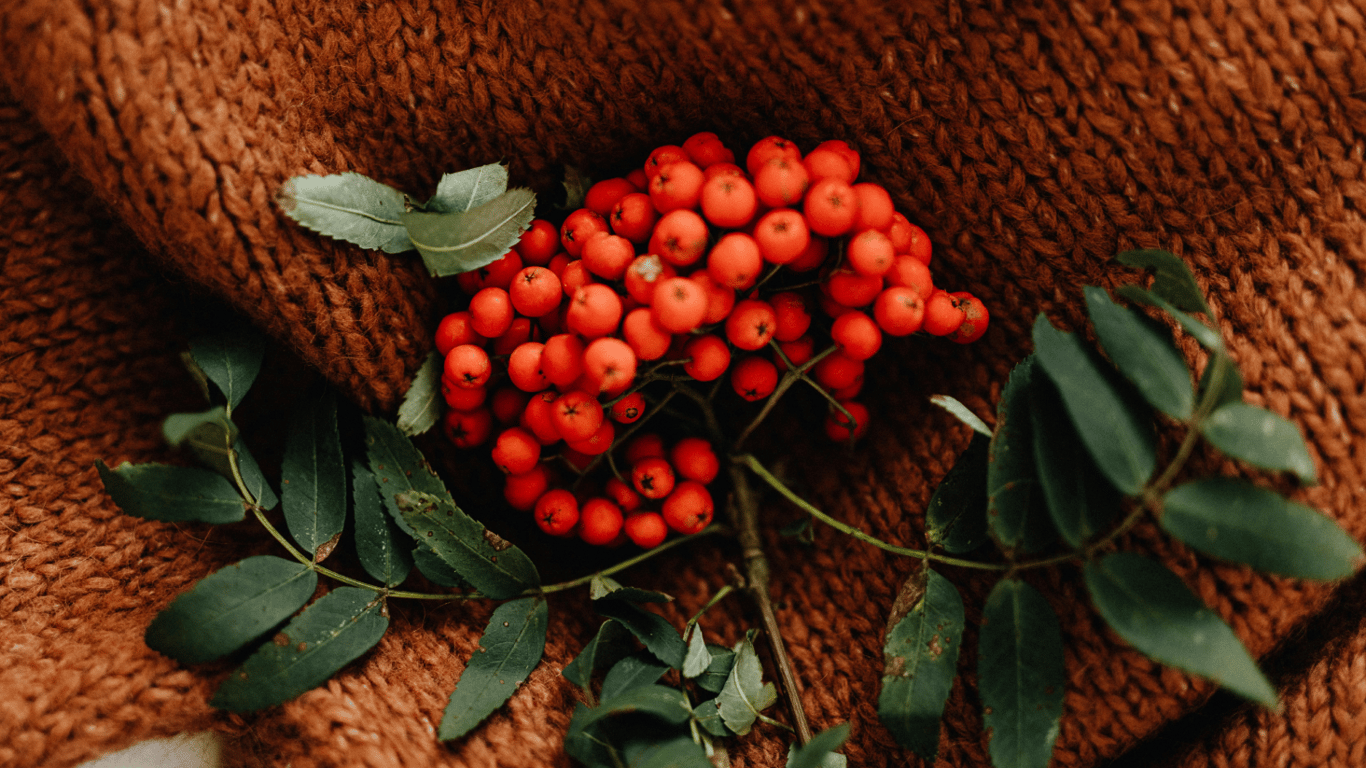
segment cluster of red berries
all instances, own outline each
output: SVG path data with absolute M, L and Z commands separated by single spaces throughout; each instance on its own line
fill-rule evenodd
M 445 358 L 443 392 L 450 409 L 442 425 L 458 447 L 479 446 L 491 438 L 495 419 L 502 425 L 492 458 L 508 475 L 504 494 L 516 509 L 534 509 L 537 522 L 547 532 L 605 545 L 629 539 L 646 548 L 664 540 L 668 529 L 691 534 L 710 522 L 713 506 L 705 486 L 716 474 L 698 469 L 717 459 L 706 441 L 685 438 L 666 461 L 658 438 L 638 438 L 627 445 L 631 484 L 613 476 L 601 495 L 585 498 L 552 486 L 543 450 L 564 440 L 559 456 L 581 470 L 616 443 L 615 426 L 639 420 L 647 403 L 633 383 L 641 361 L 674 360 L 695 381 L 713 381 L 729 371 L 733 391 L 750 402 L 770 396 L 787 366 L 802 366 L 817 356 L 816 331 L 839 347 L 812 365 L 810 375 L 837 400 L 824 426 L 832 440 L 855 438 L 866 430 L 869 410 L 853 399 L 862 387 L 864 362 L 880 349 L 883 332 L 897 337 L 922 332 L 967 344 L 985 333 L 989 315 L 981 301 L 965 292 L 949 293 L 932 285 L 928 236 L 894 209 L 888 191 L 874 183 L 857 183 L 861 158 L 844 141 L 826 141 L 804 157 L 792 142 L 771 136 L 751 147 L 743 169 L 714 133 L 698 133 L 682 144 L 655 148 L 642 169 L 592 185 L 583 204 L 559 226 L 536 219 L 512 251 L 497 262 L 457 277 L 470 305 L 440 321 L 435 344 Z M 794 273 L 818 271 L 817 290 L 768 286 L 764 273 L 779 265 Z M 487 393 L 495 361 L 505 358 L 509 386 Z M 663 499 L 662 514 L 640 509 L 641 499 Z M 817 307 L 832 322 L 812 324 Z

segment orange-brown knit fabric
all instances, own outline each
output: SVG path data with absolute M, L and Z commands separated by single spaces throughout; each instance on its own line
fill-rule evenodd
M 222 670 L 182 670 L 141 645 L 141 627 L 195 577 L 260 545 L 259 538 L 137 522 L 116 514 L 90 468 L 93 459 L 164 460 L 157 422 L 188 391 L 174 361 L 186 315 L 172 298 L 190 285 L 231 303 L 365 407 L 392 408 L 428 347 L 436 294 L 410 255 L 387 256 L 332 243 L 292 225 L 270 202 L 289 175 L 356 170 L 424 195 L 442 172 L 506 159 L 515 180 L 549 192 L 562 165 L 621 168 L 697 130 L 717 130 L 734 148 L 775 132 L 809 147 L 822 138 L 845 138 L 863 153 L 865 169 L 936 242 L 935 278 L 987 300 L 994 328 L 972 348 L 917 341 L 891 344 L 873 363 L 867 399 L 883 419 L 858 450 L 836 462 L 800 446 L 817 443 L 795 407 L 756 450 L 785 464 L 816 504 L 882 538 L 920 543 L 919 510 L 967 435 L 924 399 L 947 391 L 987 414 L 1039 311 L 1080 326 L 1079 283 L 1111 286 L 1127 278 L 1106 262 L 1120 248 L 1157 245 L 1183 254 L 1210 293 L 1254 401 L 1294 420 L 1307 434 L 1323 483 L 1295 494 L 1366 540 L 1366 224 L 1366 8 L 1356 1 L 802 3 L 644 2 L 405 2 L 8 0 L 0 9 L 0 74 L 22 108 L 4 114 L 0 298 L 0 558 L 0 765 L 68 764 L 141 736 L 203 726 L 223 729 L 242 765 L 541 765 L 565 761 L 558 747 L 574 694 L 557 673 L 594 627 L 578 597 L 556 602 L 548 662 L 486 727 L 451 747 L 432 741 L 444 700 L 487 616 L 487 606 L 396 607 L 393 629 L 376 650 L 325 687 L 279 709 L 244 719 L 213 714 L 204 703 Z M 852 765 L 916 764 L 875 721 L 882 621 L 909 563 L 821 530 L 814 551 L 770 534 L 779 614 L 815 726 L 852 721 Z M 1074 568 L 1034 574 L 1063 620 L 1070 682 L 1056 764 L 1100 766 L 1198 705 L 1212 687 L 1151 663 L 1113 637 L 1087 606 Z M 1314 664 L 1286 677 L 1284 713 L 1236 717 L 1216 733 L 1166 750 L 1195 765 L 1357 765 L 1362 627 L 1347 625 Z M 1262 576 L 1207 560 L 1140 526 L 1122 542 L 1168 561 L 1259 655 L 1272 651 L 1332 599 L 1333 587 Z M 701 546 L 632 577 L 680 595 L 665 614 L 681 622 L 722 580 L 729 549 Z M 975 633 L 969 631 L 949 708 L 941 764 L 985 765 L 973 673 Z M 736 765 L 781 764 L 782 735 L 762 730 L 735 749 Z M 727 602 L 707 628 L 730 640 L 753 621 Z M 954 571 L 974 618 L 991 581 Z M 1195 471 L 1238 469 L 1205 454 Z M 774 499 L 768 511 L 778 523 L 795 515 Z M 1324 680 L 1349 681 L 1339 695 L 1322 696 Z

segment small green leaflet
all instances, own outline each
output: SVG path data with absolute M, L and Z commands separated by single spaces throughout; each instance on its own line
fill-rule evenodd
M 506 167 L 498 163 L 494 163 L 458 172 L 445 174 L 440 181 L 435 195 L 424 206 L 427 211 L 438 213 L 456 213 L 470 210 L 493 200 L 506 191 L 509 179 Z
M 1161 297 L 1134 285 L 1125 285 L 1118 288 L 1116 292 L 1121 296 L 1138 303 L 1159 308 L 1175 320 L 1189 334 L 1209 350 L 1221 353 L 1224 348 L 1222 337 L 1219 331 L 1210 327 L 1193 316 L 1182 311 Z
M 1202 293 L 1189 268 L 1183 260 L 1169 252 L 1157 249 L 1123 251 L 1114 258 L 1124 265 L 1140 269 L 1151 268 L 1156 271 L 1151 288 L 1152 293 L 1182 310 L 1210 314 L 1209 310 Z
M 444 403 L 441 396 L 440 381 L 442 373 L 442 357 L 434 350 L 428 356 L 417 372 L 398 410 L 396 426 L 404 435 L 412 436 L 424 433 L 434 425 L 440 417 Z
M 686 695 L 678 689 L 660 685 L 650 684 L 630 689 L 609 700 L 604 697 L 604 704 L 591 710 L 584 724 L 585 728 L 600 720 L 613 715 L 640 713 L 651 715 L 671 724 L 681 724 L 686 722 L 692 717 L 692 707 L 688 704 Z
M 1041 368 L 1058 387 L 1073 424 L 1097 466 L 1118 489 L 1126 494 L 1137 494 L 1151 476 L 1156 466 L 1155 440 L 1151 421 L 1147 414 L 1139 413 L 1111 382 L 1077 336 L 1056 330 L 1042 313 L 1037 316 L 1033 331 L 1035 354 Z
M 468 211 L 456 213 L 434 213 L 414 212 L 404 213 L 399 217 L 433 277 L 449 276 L 486 266 L 509 252 L 534 217 L 535 196 L 530 190 L 518 188 L 509 190 L 493 200 Z
M 395 496 L 400 512 L 408 523 L 418 534 L 418 540 L 426 545 L 442 560 L 483 594 L 496 599 L 511 598 L 539 585 L 541 580 L 534 564 L 521 550 L 487 529 L 450 502 L 438 496 L 417 491 L 405 491 Z
M 328 680 L 335 673 L 373 647 L 387 630 L 389 620 L 385 614 L 383 597 L 372 590 L 343 586 L 335 589 L 311 604 L 268 642 L 264 644 L 222 683 L 211 701 L 211 706 L 234 712 L 258 710 L 288 701 Z
M 204 412 L 172 414 L 163 421 L 163 435 L 170 445 L 177 447 L 187 444 L 204 465 L 228 479 L 232 479 L 231 449 L 239 439 L 238 429 L 228 417 L 224 406 L 217 406 Z
M 937 753 L 942 715 L 956 672 L 957 659 L 964 625 L 964 611 L 961 597 L 951 582 L 930 569 L 913 573 L 893 606 L 884 648 L 885 665 L 878 705 L 879 718 L 899 744 L 912 750 L 928 761 L 933 761 Z
M 930 541 L 941 546 L 949 553 L 965 553 L 976 549 L 989 540 L 987 510 L 988 461 L 990 438 L 975 432 L 966 450 L 959 456 L 954 465 L 936 488 L 926 511 L 927 535 Z
M 310 230 L 369 249 L 380 249 L 387 253 L 398 253 L 413 248 L 401 220 L 406 208 L 406 196 L 401 192 L 353 171 L 324 176 L 306 175 L 293 177 L 283 185 L 275 201 L 289 217 Z
M 675 669 L 681 668 L 686 652 L 686 647 L 678 632 L 669 622 L 659 615 L 646 611 L 634 604 L 622 601 L 604 600 L 596 603 L 594 607 L 599 614 L 615 619 L 635 635 L 656 658 Z
M 377 418 L 365 416 L 363 420 L 366 437 L 366 447 L 368 462 L 386 509 L 402 530 L 416 538 L 414 531 L 403 518 L 395 498 L 396 494 L 411 490 L 439 496 L 455 504 L 445 486 L 410 439 L 394 425 Z
M 730 735 L 721 717 L 718 699 L 714 698 L 702 701 L 695 706 L 693 712 L 693 717 L 699 726 L 712 736 L 723 737 Z
M 595 575 L 590 582 L 590 598 L 595 601 L 606 599 L 620 600 L 631 602 L 667 603 L 673 600 L 672 596 L 659 592 L 624 586 L 609 576 L 601 575 Z
M 979 638 L 978 686 L 983 708 L 984 729 L 990 734 L 989 750 L 994 768 L 1047 768 L 1058 736 L 1066 681 L 1062 637 L 1056 617 L 1047 600 L 1028 584 L 1017 579 L 1002 579 L 993 589 L 984 608 L 984 619 Z
M 239 468 L 244 484 L 255 500 L 263 509 L 270 510 L 280 503 L 279 499 L 267 480 L 255 459 L 248 449 L 245 443 L 239 438 L 235 444 L 233 449 L 237 457 Z
M 582 702 L 576 702 L 573 714 L 565 738 L 564 744 L 566 753 L 581 764 L 595 768 L 599 766 L 620 765 L 621 759 L 616 749 L 608 740 L 602 731 L 603 723 L 597 722 L 589 723 L 589 719 L 594 711 Z
M 684 677 L 688 679 L 696 678 L 706 672 L 712 662 L 712 658 L 707 648 L 700 625 L 694 624 L 686 630 L 688 647 L 681 670 Z
M 929 397 L 930 402 L 944 409 L 978 433 L 991 438 L 992 432 L 982 420 L 962 403 L 953 397 L 941 394 Z
M 986 487 L 988 502 L 987 520 L 991 536 L 1004 548 L 1038 552 L 1055 537 L 1038 484 L 1036 467 L 1033 455 L 1033 429 L 1030 414 L 1030 391 L 1033 378 L 1039 374 L 1034 357 L 1030 356 L 1017 365 L 1011 373 L 998 404 L 997 429 L 989 445 Z
M 1225 353 L 1216 353 L 1211 356 L 1202 373 L 1197 392 L 1197 396 L 1202 402 L 1207 391 L 1215 382 L 1215 376 L 1219 375 L 1219 391 L 1213 396 L 1216 408 L 1232 403 L 1242 403 L 1244 383 L 1235 363 Z
M 193 360 L 204 374 L 213 382 L 226 398 L 228 415 L 240 403 L 259 373 L 264 355 L 264 338 L 253 329 L 240 325 L 216 333 L 198 337 L 190 341 L 190 352 Z
M 1045 375 L 1033 382 L 1030 392 L 1034 455 L 1039 485 L 1050 516 L 1057 530 L 1070 545 L 1077 549 L 1085 541 L 1103 532 L 1110 524 L 1120 506 L 1121 496 L 1099 471 L 1078 436 L 1055 386 Z
M 207 470 L 156 464 L 131 464 L 126 462 L 112 470 L 101 460 L 96 460 L 96 467 L 108 493 L 124 513 L 146 519 L 176 522 L 201 522 L 215 524 L 238 522 L 245 517 L 246 507 L 236 489 L 223 477 Z
M 725 685 L 717 698 L 722 720 L 728 729 L 740 736 L 748 733 L 761 712 L 777 700 L 777 692 L 773 683 L 762 683 L 762 667 L 752 643 L 753 632 L 751 631 L 735 645 L 735 661 Z
M 733 667 L 736 656 L 733 650 L 719 645 L 708 643 L 706 647 L 711 659 L 706 671 L 695 679 L 696 684 L 701 688 L 712 693 L 718 693 L 723 689 Z
M 849 723 L 841 723 L 816 734 L 806 746 L 800 748 L 793 745 L 790 749 L 785 768 L 843 768 L 848 763 L 844 756 L 835 753 L 848 739 L 850 732 Z
M 651 737 L 627 740 L 622 750 L 627 768 L 714 768 L 714 764 L 707 757 L 703 747 L 694 741 L 685 733 L 668 738 Z
M 391 518 L 384 512 L 372 474 L 363 462 L 356 460 L 352 462 L 355 547 L 362 565 L 370 576 L 389 586 L 396 586 L 406 579 L 413 565 L 412 557 L 407 549 L 408 541 Z
M 544 650 L 548 623 L 548 609 L 546 601 L 538 596 L 505 602 L 495 610 L 480 640 L 480 648 L 473 654 L 461 675 L 451 696 L 440 726 L 438 739 L 446 741 L 462 737 L 507 701 L 516 689 L 539 663 Z
M 626 656 L 614 664 L 604 678 L 601 689 L 601 701 L 605 705 L 638 688 L 655 684 L 670 669 L 654 661 L 652 656 L 643 652 Z
M 584 648 L 562 671 L 563 676 L 583 689 L 586 693 L 591 694 L 591 679 L 597 668 L 610 667 L 626 656 L 630 649 L 629 641 L 630 635 L 617 621 L 609 619 L 602 624 L 598 631 Z
M 1213 412 L 1201 425 L 1201 434 L 1211 443 L 1230 456 L 1238 458 L 1265 469 L 1291 471 L 1303 482 L 1312 484 L 1317 482 L 1315 466 L 1298 428 L 1292 423 L 1271 411 L 1249 404 L 1238 402 L 1222 406 Z
M 1166 335 L 1161 333 L 1135 312 L 1115 304 L 1104 289 L 1086 285 L 1083 290 L 1090 317 L 1102 347 L 1113 363 L 1151 405 L 1175 419 L 1183 421 L 1189 419 L 1194 409 L 1194 396 L 1191 384 L 1191 375 L 1180 354 Z
M 335 397 L 330 394 L 322 397 L 307 395 L 297 404 L 291 418 L 281 468 L 284 517 L 290 532 L 308 555 L 314 554 L 344 528 L 347 494 L 346 466 L 342 456 Z
M 1133 553 L 1117 552 L 1087 563 L 1083 572 L 1087 588 L 1100 614 L 1117 633 L 1137 649 L 1155 660 L 1208 678 L 1238 694 L 1269 707 L 1276 706 L 1276 692 L 1230 627 L 1204 605 L 1175 574 L 1163 566 Z
M 317 583 L 316 572 L 297 562 L 271 556 L 256 556 L 225 567 L 198 582 L 190 591 L 179 596 L 152 621 L 144 636 L 148 647 L 186 664 L 207 662 L 233 652 L 262 635 L 297 611 L 312 595 Z
M 1274 492 L 1237 479 L 1217 477 L 1191 482 L 1172 489 L 1164 496 L 1161 523 L 1164 529 L 1196 549 L 1219 558 L 1247 564 L 1255 569 L 1293 577 L 1328 580 L 1344 578 L 1354 573 L 1362 562 L 1363 552 L 1357 542 L 1331 520 L 1310 508 L 1290 501 Z

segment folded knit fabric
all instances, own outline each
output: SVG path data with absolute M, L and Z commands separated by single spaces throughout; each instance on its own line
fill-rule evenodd
M 166 460 L 159 419 L 195 405 L 175 354 L 203 317 L 194 305 L 213 297 L 243 313 L 364 408 L 389 412 L 430 347 L 437 293 L 412 254 L 391 256 L 331 242 L 292 224 L 271 201 L 285 178 L 354 170 L 421 195 L 445 172 L 505 160 L 516 183 L 552 190 L 564 166 L 619 169 L 698 130 L 716 130 L 735 148 L 774 133 L 803 145 L 840 137 L 862 152 L 865 170 L 936 243 L 935 276 L 986 299 L 994 328 L 973 347 L 898 342 L 875 361 L 866 397 L 881 420 L 858 451 L 832 462 L 801 423 L 780 425 L 759 451 L 784 458 L 815 504 L 885 540 L 922 543 L 921 509 L 968 434 L 924 400 L 945 391 L 988 414 L 1040 311 L 1076 328 L 1083 316 L 1077 285 L 1113 286 L 1133 278 L 1108 261 L 1121 248 L 1158 246 L 1183 254 L 1210 296 L 1253 401 L 1293 420 L 1307 436 L 1322 484 L 1293 494 L 1366 540 L 1366 292 L 1359 286 L 1366 263 L 1366 9 L 1325 0 L 1266 2 L 755 4 L 707 2 L 389 3 L 11 0 L 0 7 L 0 75 L 9 91 L 0 114 L 0 634 L 0 766 L 67 765 L 150 735 L 212 727 L 227 733 L 234 762 L 245 765 L 567 765 L 560 744 L 576 694 L 558 672 L 594 630 L 581 596 L 555 604 L 546 664 L 478 731 L 451 746 L 435 742 L 434 726 L 491 608 L 394 605 L 392 630 L 374 650 L 323 686 L 282 707 L 244 718 L 214 713 L 206 700 L 228 667 L 184 669 L 144 647 L 140 633 L 154 614 L 204 573 L 271 545 L 247 525 L 221 531 L 144 522 L 117 513 L 91 463 Z M 1156 732 L 1164 739 L 1138 748 L 1144 761 L 1196 766 L 1363 765 L 1366 625 L 1313 617 L 1362 605 L 1357 585 L 1319 585 L 1260 575 L 1197 556 L 1146 525 L 1119 542 L 1164 560 L 1261 656 L 1276 648 L 1285 705 L 1278 714 L 1236 709 L 1209 728 L 1170 726 L 1209 697 L 1214 686 L 1147 661 L 1102 626 L 1070 566 L 1031 575 L 1062 619 L 1069 681 L 1056 765 L 1102 766 Z M 779 615 L 814 726 L 851 721 L 851 765 L 915 764 L 876 720 L 882 622 L 911 565 L 824 529 L 805 551 L 773 532 L 795 514 L 774 500 L 769 541 Z M 720 583 L 733 550 L 704 544 L 631 576 L 679 597 L 664 613 L 678 626 Z M 974 669 L 976 634 L 970 625 L 946 718 L 940 765 L 986 766 Z M 761 728 L 732 751 L 736 765 L 780 765 L 786 748 L 782 733 Z M 718 638 L 732 642 L 753 622 L 736 602 L 707 615 Z M 991 581 L 956 571 L 973 625 Z M 1212 455 L 1198 455 L 1195 471 L 1241 471 Z

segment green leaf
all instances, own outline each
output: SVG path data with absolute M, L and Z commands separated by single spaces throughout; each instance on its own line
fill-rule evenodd
M 490 264 L 509 252 L 534 217 L 535 196 L 530 190 L 518 188 L 509 190 L 493 200 L 469 211 L 457 213 L 436 213 L 410 212 L 399 217 L 433 277 L 440 277 L 462 273 Z
M 638 688 L 654 685 L 668 671 L 668 667 L 654 662 L 647 654 L 640 653 L 626 656 L 615 663 L 607 673 L 601 687 L 601 702 L 605 705 Z
M 169 444 L 176 448 L 186 445 L 192 450 L 204 465 L 228 479 L 232 480 L 231 449 L 239 440 L 238 429 L 228 417 L 224 406 L 217 406 L 204 412 L 172 414 L 163 421 L 163 435 Z
M 710 656 L 710 662 L 705 672 L 695 679 L 696 684 L 701 688 L 712 693 L 719 693 L 724 687 L 735 661 L 735 651 L 720 645 L 707 643 L 706 648 Z
M 253 329 L 243 326 L 236 326 L 220 332 L 195 338 L 189 342 L 192 359 L 225 396 L 229 414 L 242 400 L 259 373 L 264 355 L 264 338 Z
M 694 624 L 686 631 L 688 648 L 681 669 L 682 675 L 688 679 L 696 678 L 707 671 L 711 664 L 712 657 L 707 648 L 700 625 Z
M 986 489 L 988 500 L 987 520 L 990 533 L 1003 548 L 1037 552 L 1049 543 L 1055 535 L 1038 485 L 1036 465 L 1033 456 L 1033 427 L 1029 412 L 1032 381 L 1038 367 L 1032 355 L 1024 359 L 1011 373 L 998 404 L 997 430 L 989 444 Z
M 1087 588 L 1100 614 L 1117 633 L 1137 649 L 1156 660 L 1208 678 L 1240 695 L 1270 707 L 1276 704 L 1276 692 L 1232 630 L 1194 595 L 1177 576 L 1163 566 L 1133 553 L 1117 552 L 1087 563 L 1084 572 Z
M 308 554 L 314 554 L 344 528 L 347 493 L 346 467 L 342 455 L 335 398 L 330 394 L 322 397 L 306 396 L 296 407 L 290 421 L 282 464 L 282 491 L 284 516 L 290 532 Z
M 220 685 L 211 702 L 215 708 L 236 712 L 259 710 L 288 701 L 319 685 L 374 646 L 388 629 L 389 620 L 385 614 L 383 597 L 371 590 L 343 586 L 335 589 L 314 602 L 251 656 Z
M 1210 478 L 1185 484 L 1172 489 L 1164 497 L 1161 525 L 1170 533 L 1201 552 L 1224 559 L 1246 564 L 1258 570 L 1294 577 L 1327 580 L 1344 578 L 1354 573 L 1362 562 L 1363 552 L 1355 540 L 1328 518 L 1309 507 L 1289 501 L 1275 492 L 1232 478 Z
M 771 683 L 762 683 L 762 667 L 752 643 L 752 630 L 735 645 L 735 662 L 724 687 L 717 698 L 722 720 L 728 729 L 739 735 L 747 734 L 762 711 L 773 704 L 777 698 L 776 687 Z
M 436 193 L 424 206 L 427 211 L 439 213 L 455 213 L 467 211 L 493 200 L 506 191 L 509 179 L 506 167 L 498 163 L 494 163 L 454 173 L 444 174 L 438 185 Z
M 567 731 L 564 744 L 566 753 L 581 764 L 595 768 L 599 766 L 620 766 L 622 759 L 602 727 L 607 724 L 600 721 L 588 721 L 595 710 L 580 702 L 576 702 L 574 712 Z
M 1090 454 L 1103 474 L 1121 491 L 1130 495 L 1138 493 L 1151 476 L 1156 466 L 1155 440 L 1151 421 L 1146 414 L 1141 414 L 1121 395 L 1076 335 L 1057 331 L 1041 313 L 1034 324 L 1035 356 L 1043 370 L 1058 387 L 1072 422 Z
M 265 477 L 259 465 L 240 437 L 232 447 L 238 459 L 239 470 L 245 486 L 260 506 L 267 510 L 272 509 L 281 502 Z
M 101 460 L 96 460 L 96 467 L 108 493 L 123 512 L 140 518 L 174 522 L 202 522 L 216 524 L 237 522 L 244 519 L 246 508 L 236 489 L 223 477 L 207 470 L 156 464 L 122 464 L 116 469 L 111 469 Z
M 725 737 L 730 735 L 721 717 L 719 699 L 712 698 L 701 702 L 694 707 L 693 718 L 701 728 L 711 735 L 717 737 Z
M 1317 482 L 1315 466 L 1299 430 L 1293 423 L 1266 409 L 1240 402 L 1228 404 L 1217 409 L 1201 424 L 1201 435 L 1226 454 L 1266 469 L 1291 471 L 1302 481 L 1311 484 Z
M 418 569 L 428 580 L 441 587 L 464 590 L 473 590 L 473 586 L 443 560 L 432 550 L 424 544 L 418 544 L 411 552 L 410 556 Z
M 975 433 L 968 446 L 959 456 L 954 465 L 936 488 L 926 511 L 927 536 L 931 542 L 941 546 L 949 553 L 965 553 L 978 548 L 989 539 L 987 511 L 987 485 L 990 438 Z
M 609 576 L 595 575 L 590 582 L 590 598 L 595 601 L 605 599 L 621 600 L 631 602 L 667 603 L 673 600 L 672 596 L 659 592 L 624 586 Z
M 1198 387 L 1197 396 L 1202 402 L 1211 385 L 1215 383 L 1216 372 L 1220 375 L 1219 390 L 1214 396 L 1215 408 L 1234 403 L 1242 403 L 1244 383 L 1236 364 L 1225 353 L 1214 353 L 1204 368 Z
M 565 190 L 565 201 L 555 206 L 561 210 L 572 211 L 584 207 L 584 203 L 587 193 L 593 185 L 593 179 L 577 166 L 568 165 L 564 166 L 564 178 L 561 183 Z
M 485 595 L 497 599 L 511 598 L 539 585 L 540 579 L 536 567 L 522 551 L 468 516 L 451 502 L 438 496 L 417 491 L 406 491 L 397 495 L 396 499 L 403 517 L 419 535 L 418 539 L 425 544 L 444 562 Z
M 1055 386 L 1047 377 L 1039 377 L 1033 384 L 1030 394 L 1034 455 L 1039 485 L 1053 523 L 1064 539 L 1074 548 L 1107 529 L 1120 505 L 1121 496 L 1098 469 L 1082 444 Z
M 878 705 L 879 718 L 899 744 L 912 750 L 926 760 L 933 761 L 937 753 L 942 713 L 954 679 L 964 623 L 964 611 L 961 597 L 953 584 L 933 571 L 925 569 L 923 593 L 915 599 L 915 588 L 905 589 L 894 605 L 884 648 L 885 665 Z
M 1003 579 L 995 586 L 987 599 L 979 642 L 978 683 L 984 714 L 984 730 L 990 734 L 989 750 L 994 768 L 1046 768 L 1050 761 L 1059 730 L 1066 681 L 1061 633 L 1055 614 L 1046 600 L 1033 587 L 1017 579 Z
M 988 437 L 992 437 L 992 432 L 982 420 L 962 403 L 953 397 L 943 394 L 930 396 L 930 402 L 944 409 L 979 434 Z
M 675 669 L 681 668 L 686 652 L 686 647 L 677 630 L 663 617 L 645 610 L 632 603 L 610 600 L 597 602 L 594 606 L 598 613 L 604 616 L 615 619 L 640 640 L 657 659 Z
M 434 426 L 441 415 L 444 402 L 440 390 L 443 360 L 437 352 L 432 351 L 417 372 L 398 410 L 396 427 L 404 434 L 410 436 L 424 433 Z
M 403 531 L 417 538 L 417 534 L 404 519 L 395 497 L 400 492 L 414 490 L 442 497 L 454 505 L 454 501 L 443 483 L 414 444 L 394 425 L 377 418 L 365 416 L 363 420 L 366 437 L 367 459 L 376 484 L 388 512 Z
M 356 460 L 352 462 L 355 548 L 362 565 L 370 576 L 389 586 L 396 586 L 406 579 L 413 565 L 412 556 L 406 548 L 407 542 L 392 519 L 384 512 L 372 473 L 363 462 Z
M 1115 257 L 1117 261 L 1128 266 L 1142 269 L 1151 268 L 1156 271 L 1151 288 L 1152 293 L 1184 311 L 1211 314 L 1191 271 L 1184 261 L 1170 252 L 1156 249 L 1145 249 L 1121 252 Z
M 785 768 L 832 768 L 846 764 L 844 757 L 835 753 L 848 739 L 850 732 L 849 723 L 840 723 L 815 735 L 805 747 L 795 747 L 790 750 Z M 831 758 L 840 758 L 832 761 Z
M 593 638 L 573 660 L 563 668 L 562 673 L 564 677 L 577 685 L 587 693 L 591 693 L 591 681 L 596 669 L 613 665 L 628 654 L 630 650 L 629 639 L 630 635 L 618 622 L 609 619 L 602 624 Z
M 1086 285 L 1083 290 L 1092 322 L 1102 347 L 1110 359 L 1151 405 L 1175 419 L 1184 421 L 1189 419 L 1194 409 L 1194 396 L 1191 384 L 1191 375 L 1180 354 L 1168 338 L 1146 322 L 1145 318 L 1126 308 L 1115 304 L 1103 289 Z
M 316 572 L 297 562 L 271 556 L 256 556 L 225 567 L 198 582 L 190 591 L 179 596 L 153 620 L 144 634 L 147 646 L 184 664 L 202 663 L 227 655 L 259 637 L 294 613 L 312 596 L 317 584 Z
M 275 201 L 289 217 L 310 230 L 369 249 L 380 249 L 387 253 L 398 253 L 413 248 L 401 220 L 406 208 L 406 196 L 401 192 L 353 171 L 325 176 L 307 175 L 293 177 L 284 184 Z
M 1182 311 L 1161 297 L 1133 285 L 1126 285 L 1116 289 L 1119 295 L 1141 304 L 1159 308 L 1174 319 L 1181 327 L 1201 344 L 1212 351 L 1222 352 L 1224 348 L 1221 333 L 1193 316 Z
M 180 353 L 180 360 L 206 401 L 211 403 L 213 399 L 208 377 L 200 367 L 189 350 L 185 350 Z
M 669 737 L 661 735 L 627 740 L 624 746 L 623 751 L 627 768 L 714 768 L 713 763 L 707 758 L 705 750 L 701 745 L 694 742 L 688 734 L 682 733 Z
M 480 641 L 481 648 L 472 655 L 457 683 L 441 722 L 438 738 L 443 741 L 455 739 L 465 735 L 506 702 L 515 690 L 530 674 L 540 661 L 544 650 L 548 623 L 548 607 L 544 598 L 532 597 L 506 602 L 495 610 Z

